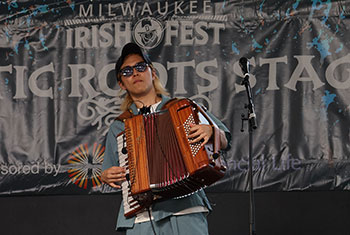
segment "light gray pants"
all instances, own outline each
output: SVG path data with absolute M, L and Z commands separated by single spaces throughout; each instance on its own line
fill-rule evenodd
M 208 235 L 208 226 L 206 217 L 207 213 L 194 213 L 190 214 L 175 216 L 171 216 L 156 222 L 152 221 L 155 229 L 156 235 Z M 135 224 L 133 228 L 126 230 L 126 235 L 154 235 L 150 221 L 146 222 L 140 223 Z

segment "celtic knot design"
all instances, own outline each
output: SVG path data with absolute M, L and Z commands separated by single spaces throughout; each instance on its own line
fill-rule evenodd
M 102 97 L 96 99 L 96 97 L 90 97 L 86 99 L 79 102 L 77 110 L 80 117 L 85 120 L 92 120 L 91 125 L 97 125 L 97 130 L 101 129 L 104 124 L 108 127 L 112 124 L 116 117 L 121 114 L 120 106 L 122 102 L 122 97 L 118 96 L 111 99 L 109 99 Z M 107 127 L 103 134 L 103 135 L 107 135 L 108 129 Z

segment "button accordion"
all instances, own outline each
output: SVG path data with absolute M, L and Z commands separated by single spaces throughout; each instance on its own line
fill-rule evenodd
M 219 153 L 220 140 L 218 130 L 213 122 L 202 109 L 202 108 L 189 99 L 182 99 L 172 102 L 166 109 L 146 115 L 136 115 L 130 118 L 124 120 L 126 130 L 117 136 L 118 150 L 120 166 L 126 167 L 127 181 L 122 182 L 122 190 L 125 216 L 130 217 L 149 206 L 155 201 L 165 199 L 187 196 L 219 180 L 224 176 L 226 169 L 221 160 Z M 188 136 L 191 125 L 200 123 L 207 123 L 213 127 L 213 136 L 210 142 L 203 146 L 201 142 L 190 145 Z

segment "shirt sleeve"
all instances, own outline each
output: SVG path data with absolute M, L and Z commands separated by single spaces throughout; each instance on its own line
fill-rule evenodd
M 111 125 L 106 138 L 105 147 L 104 159 L 102 165 L 102 171 L 103 171 L 113 166 L 119 166 L 118 153 L 116 136 L 123 131 L 123 125 L 121 122 L 117 121 Z
M 222 150 L 227 151 L 231 148 L 231 139 L 232 137 L 230 132 L 226 126 L 217 118 L 212 114 L 210 112 L 206 112 L 208 116 L 213 120 L 218 127 L 220 129 L 224 131 L 225 133 L 225 134 L 227 141 L 227 147 L 224 149 Z

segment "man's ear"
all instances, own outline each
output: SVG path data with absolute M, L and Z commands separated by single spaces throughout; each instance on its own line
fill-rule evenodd
M 121 89 L 126 90 L 126 88 L 123 83 L 122 81 L 118 81 L 118 84 Z
M 156 75 L 157 75 L 156 72 L 157 71 L 153 68 L 151 68 L 152 74 L 152 80 L 154 80 Z

